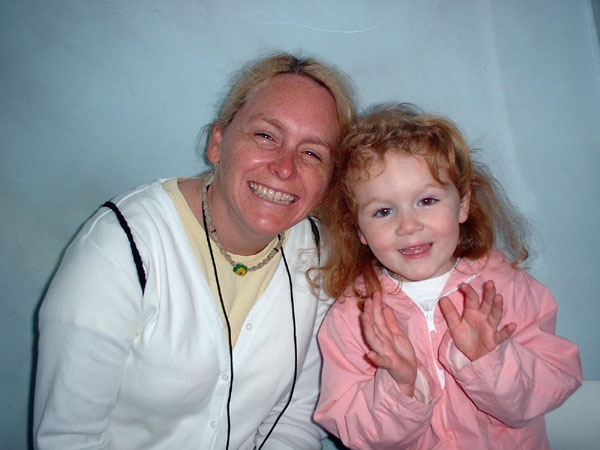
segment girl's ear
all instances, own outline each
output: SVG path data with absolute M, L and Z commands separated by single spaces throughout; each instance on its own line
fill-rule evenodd
M 470 206 L 471 191 L 469 188 L 469 190 L 463 197 L 460 201 L 459 210 L 459 223 L 463 223 L 468 219 Z
M 357 233 L 359 237 L 361 243 L 365 245 L 368 245 L 368 242 L 363 233 L 359 230 L 357 230 Z
M 215 124 L 213 127 L 207 149 L 207 157 L 210 162 L 214 164 L 218 163 L 219 159 L 219 155 L 221 143 L 223 138 L 223 132 L 220 126 Z

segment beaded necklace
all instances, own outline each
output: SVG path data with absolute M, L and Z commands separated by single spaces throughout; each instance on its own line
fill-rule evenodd
M 234 261 L 225 249 L 220 242 L 215 229 L 212 224 L 211 217 L 208 207 L 207 200 L 207 195 L 209 184 L 212 180 L 208 179 L 204 184 L 202 190 L 202 205 L 203 213 L 206 219 L 207 229 L 210 236 L 217 246 L 221 253 L 233 268 L 233 272 L 240 276 L 245 276 L 247 272 L 257 270 L 265 266 L 280 251 L 283 242 L 282 235 L 278 233 L 278 241 L 276 245 L 263 260 L 253 266 L 249 267 L 239 262 Z

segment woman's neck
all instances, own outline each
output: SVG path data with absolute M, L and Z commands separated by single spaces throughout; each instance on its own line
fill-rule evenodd
M 254 233 L 247 229 L 245 233 L 241 232 L 243 227 L 236 227 L 235 222 L 228 219 L 223 208 L 219 207 L 223 202 L 216 189 L 209 189 L 207 195 L 208 210 L 213 228 L 215 228 L 220 243 L 226 251 L 233 254 L 246 256 L 256 254 L 263 250 L 276 236 L 266 236 Z M 191 179 L 183 180 L 179 183 L 179 187 L 186 201 L 190 207 L 197 221 L 203 226 L 202 207 L 202 190 L 204 186 L 204 178 L 197 179 Z

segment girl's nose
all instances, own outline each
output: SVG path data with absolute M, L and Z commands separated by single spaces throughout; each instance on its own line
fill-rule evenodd
M 399 221 L 396 232 L 399 235 L 410 235 L 421 230 L 423 226 L 419 219 L 418 215 L 412 211 L 399 213 L 398 215 Z
M 275 154 L 273 160 L 269 163 L 268 167 L 271 172 L 275 174 L 281 179 L 288 179 L 293 177 L 296 173 L 296 156 L 294 151 L 289 150 L 285 149 L 281 149 Z

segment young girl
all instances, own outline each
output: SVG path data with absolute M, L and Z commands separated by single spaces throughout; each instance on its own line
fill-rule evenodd
M 582 382 L 578 349 L 573 343 L 555 335 L 556 306 L 549 290 L 516 266 L 528 257 L 519 228 L 520 223 L 493 180 L 481 166 L 472 164 L 468 149 L 456 126 L 444 118 L 416 113 L 405 104 L 380 109 L 358 122 L 343 142 L 344 155 L 336 185 L 330 190 L 321 213 L 331 251 L 321 273 L 323 286 L 329 295 L 339 298 L 324 321 L 318 336 L 324 358 L 321 393 L 315 419 L 352 449 L 548 449 L 544 414 L 560 405 Z M 501 246 L 511 254 L 511 260 L 497 248 Z

